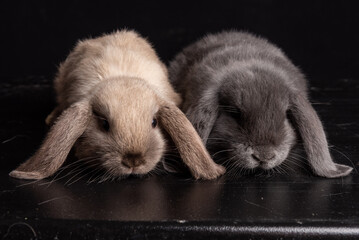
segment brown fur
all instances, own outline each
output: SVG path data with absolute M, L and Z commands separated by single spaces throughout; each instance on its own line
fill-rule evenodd
M 10 176 L 27 179 L 41 179 L 52 175 L 64 162 L 71 148 L 75 144 L 75 153 L 81 160 L 85 159 L 99 167 L 104 168 L 112 177 L 122 177 L 131 174 L 145 174 L 154 169 L 164 152 L 165 144 L 161 130 L 151 123 L 157 118 L 161 125 L 174 140 L 184 161 L 189 167 L 195 178 L 213 179 L 219 176 L 225 172 L 224 168 L 214 163 L 207 152 L 191 124 L 186 119 L 184 115 L 176 106 L 180 104 L 181 99 L 168 82 L 167 71 L 148 42 L 133 31 L 121 31 L 97 38 L 80 41 L 65 61 L 60 65 L 58 74 L 55 80 L 55 87 L 58 105 L 45 121 L 49 124 L 54 123 L 43 144 L 34 156 L 10 173 Z
M 202 178 L 207 179 L 213 179 L 222 174 L 224 169 L 213 163 L 206 160 L 211 158 L 210 157 L 203 144 L 201 139 L 196 132 L 192 125 L 182 112 L 174 105 L 166 105 L 160 109 L 159 114 L 159 118 L 164 128 L 172 137 L 173 141 L 176 145 L 181 156 L 184 162 L 189 168 L 196 179 Z
M 56 172 L 58 168 L 62 165 L 76 140 L 83 132 L 87 126 L 89 113 L 89 107 L 87 102 L 80 102 L 75 104 L 63 112 L 61 116 L 54 126 L 49 132 L 42 145 L 35 155 L 21 165 L 15 170 L 10 173 L 10 176 L 18 178 L 31 179 L 41 179 L 49 176 Z

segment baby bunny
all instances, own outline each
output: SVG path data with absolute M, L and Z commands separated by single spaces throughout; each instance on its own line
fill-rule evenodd
M 174 91 L 169 83 L 166 67 L 159 59 L 149 43 L 133 31 L 120 31 L 97 38 L 80 41 L 64 62 L 60 65 L 58 74 L 55 80 L 55 87 L 58 105 L 46 120 L 51 127 L 42 145 L 34 155 L 15 170 L 11 172 L 9 176 L 25 179 L 41 179 L 53 175 L 64 162 L 74 143 L 76 156 L 81 159 L 89 159 L 92 165 L 94 160 L 113 177 L 124 177 L 131 174 L 140 175 L 145 174 L 152 170 L 160 160 L 165 148 L 165 140 L 158 125 L 169 134 L 176 146 L 184 162 L 189 168 L 195 178 L 214 179 L 225 172 L 225 168 L 214 163 L 192 125 L 181 111 L 176 107 L 181 101 L 179 95 Z
M 182 109 L 195 127 L 203 141 L 211 152 L 224 153 L 229 166 L 247 169 L 272 169 L 278 166 L 287 158 L 290 151 L 296 142 L 296 129 L 300 136 L 311 168 L 317 175 L 330 178 L 345 176 L 352 171 L 351 167 L 334 163 L 330 155 L 326 138 L 321 122 L 308 100 L 306 79 L 297 67 L 295 67 L 281 50 L 266 40 L 243 32 L 230 31 L 207 36 L 184 49 L 170 64 L 169 75 L 174 87 L 183 97 Z

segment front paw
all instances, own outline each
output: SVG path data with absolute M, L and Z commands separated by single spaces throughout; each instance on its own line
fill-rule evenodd
M 215 179 L 224 174 L 226 171 L 225 167 L 222 166 L 217 164 L 213 164 L 212 166 L 208 166 L 207 168 L 200 169 L 196 169 L 195 173 L 193 170 L 192 175 L 193 175 L 195 179 L 201 179 L 208 180 Z
M 334 164 L 334 167 L 330 169 L 324 168 L 316 171 L 317 175 L 324 177 L 330 178 L 334 178 L 343 177 L 348 175 L 352 172 L 353 168 L 345 165 L 339 164 Z

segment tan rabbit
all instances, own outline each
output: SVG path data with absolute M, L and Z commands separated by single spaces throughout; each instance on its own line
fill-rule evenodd
M 152 170 L 161 159 L 165 148 L 165 140 L 157 124 L 171 136 L 184 162 L 189 168 L 195 178 L 212 179 L 216 178 L 226 171 L 223 167 L 214 163 L 202 143 L 200 138 L 191 124 L 177 107 L 181 101 L 179 95 L 173 90 L 168 81 L 166 68 L 148 42 L 133 31 L 117 31 L 117 32 L 97 38 L 80 41 L 60 67 L 55 83 L 58 105 L 45 121 L 52 126 L 43 143 L 34 156 L 10 173 L 10 176 L 25 179 L 41 179 L 53 175 L 64 162 L 71 149 L 75 143 L 75 154 L 80 159 L 96 159 L 99 165 L 114 177 L 122 177 L 132 174 L 145 174 Z

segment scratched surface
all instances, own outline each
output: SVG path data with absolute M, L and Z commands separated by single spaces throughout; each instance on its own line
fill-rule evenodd
M 66 239 L 69 228 L 74 235 L 79 234 L 78 229 L 71 226 L 92 226 L 86 234 L 102 230 L 106 233 L 113 233 L 109 224 L 115 224 L 114 229 L 126 229 L 121 234 L 132 234 L 137 231 L 144 233 L 159 231 L 160 235 L 167 232 L 172 237 L 181 235 L 171 235 L 176 229 L 196 231 L 217 231 L 217 235 L 227 232 L 228 236 L 243 231 L 260 233 L 257 226 L 263 226 L 262 231 L 275 233 L 292 231 L 298 236 L 297 231 L 311 232 L 316 226 L 321 234 L 329 236 L 331 231 L 352 235 L 359 234 L 359 176 L 356 170 L 350 177 L 335 179 L 325 179 L 308 175 L 295 174 L 264 176 L 223 177 L 214 181 L 194 181 L 180 175 L 164 175 L 141 178 L 131 178 L 116 182 L 88 183 L 88 178 L 65 173 L 56 178 L 35 182 L 22 181 L 8 177 L 8 172 L 33 153 L 40 143 L 47 130 L 43 120 L 54 104 L 50 81 L 43 78 L 31 77 L 25 80 L 17 79 L 16 84 L 3 82 L 0 89 L 1 93 L 0 106 L 2 110 L 0 134 L 1 163 L 0 178 L 0 235 L 10 239 L 22 236 L 42 238 L 53 237 L 58 233 Z M 359 124 L 357 120 L 359 116 L 359 87 L 356 80 L 342 79 L 329 86 L 316 86 L 311 89 L 312 101 L 323 121 L 331 146 L 331 151 L 335 161 L 356 167 L 359 159 Z

